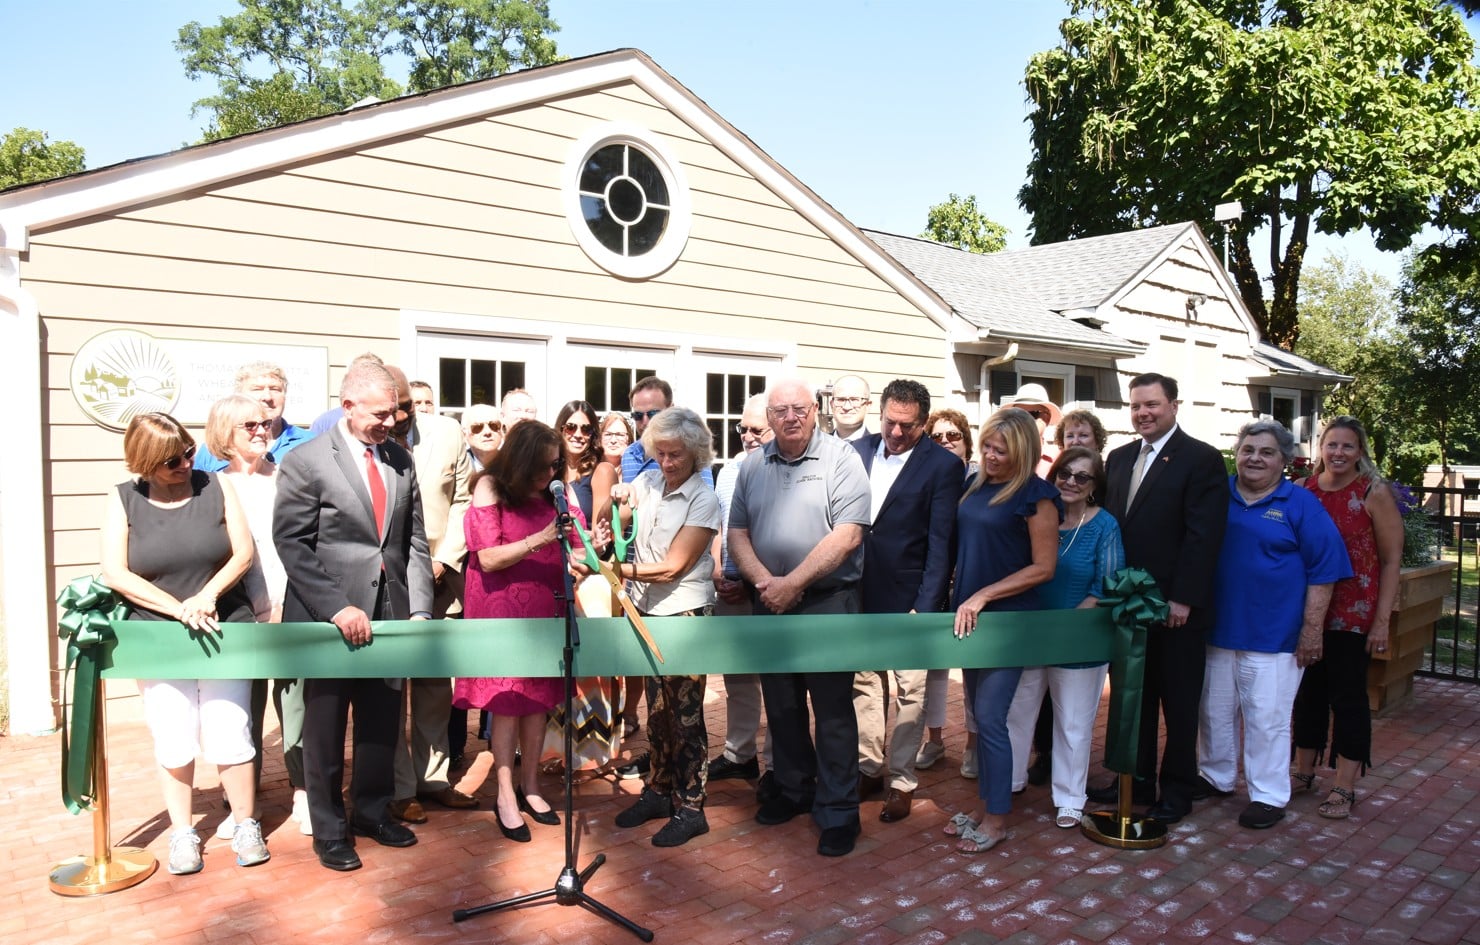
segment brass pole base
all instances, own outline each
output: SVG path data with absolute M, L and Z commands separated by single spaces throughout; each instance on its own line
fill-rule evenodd
M 1166 844 L 1167 826 L 1150 818 L 1131 816 L 1123 816 L 1116 811 L 1095 811 L 1085 815 L 1081 822 L 1081 831 L 1087 838 L 1104 845 L 1126 849 L 1150 849 Z
M 107 858 L 101 861 L 93 856 L 78 855 L 54 866 L 48 879 L 51 891 L 62 896 L 81 897 L 101 895 L 126 889 L 143 882 L 156 871 L 158 864 L 156 858 L 146 850 L 130 847 L 114 847 Z

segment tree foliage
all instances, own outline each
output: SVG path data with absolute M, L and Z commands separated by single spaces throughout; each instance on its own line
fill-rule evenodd
M 1480 193 L 1480 119 L 1474 107 L 1477 87 L 1473 42 L 1454 8 L 1431 0 L 1070 0 L 1072 15 L 1061 23 L 1062 46 L 1032 56 L 1026 72 L 1033 154 L 1019 202 L 1031 215 L 1034 242 L 1053 241 L 1189 220 L 1214 233 L 1213 210 L 1220 203 L 1239 199 L 1245 211 L 1232 230 L 1232 272 L 1244 300 L 1267 340 L 1289 348 L 1298 336 L 1297 305 L 1301 272 L 1311 230 L 1341 235 L 1367 226 L 1383 250 L 1402 250 L 1426 223 L 1442 221 L 1444 202 L 1457 194 Z M 1267 238 L 1272 290 L 1267 301 L 1251 241 L 1258 233 Z
M 993 253 L 1005 248 L 1008 228 L 986 217 L 978 208 L 974 194 L 963 198 L 952 192 L 946 201 L 929 208 L 925 230 L 920 237 L 975 253 Z
M 181 28 L 175 46 L 190 79 L 214 78 L 218 92 L 195 102 L 195 112 L 211 116 L 203 138 L 211 140 L 340 111 L 368 97 L 385 99 L 503 73 L 517 67 L 546 64 L 558 58 L 546 0 L 239 0 L 242 11 L 208 27 L 194 21 Z M 387 66 L 405 63 L 409 77 L 405 86 L 388 75 Z
M 0 139 L 0 189 L 54 178 L 82 171 L 85 166 L 85 153 L 83 148 L 68 140 L 49 141 L 45 132 L 21 127 L 17 127 Z
M 1398 294 L 1398 319 L 1411 361 L 1401 379 L 1408 422 L 1437 444 L 1438 462 L 1447 468 L 1452 462 L 1480 462 L 1480 276 L 1472 271 L 1462 275 L 1422 254 L 1407 263 Z

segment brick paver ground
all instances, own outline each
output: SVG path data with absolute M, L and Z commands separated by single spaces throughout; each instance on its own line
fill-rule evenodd
M 797 945 L 924 943 L 1357 943 L 1480 944 L 1480 750 L 1480 690 L 1469 684 L 1420 679 L 1410 702 L 1375 723 L 1374 761 L 1350 821 L 1326 821 L 1314 814 L 1322 794 L 1297 796 L 1284 823 L 1266 832 L 1237 827 L 1242 796 L 1202 803 L 1157 851 L 1120 851 L 1055 827 L 1048 789 L 1031 787 L 1016 800 L 1011 841 L 979 857 L 959 854 L 940 831 L 949 815 L 972 805 L 976 786 L 957 775 L 964 736 L 959 722 L 947 729 L 947 759 L 923 774 L 912 817 L 893 825 L 879 822 L 879 800 L 863 805 L 864 833 L 854 854 L 838 860 L 815 855 L 817 832 L 803 817 L 779 828 L 756 825 L 751 787 L 737 780 L 714 783 L 707 808 L 711 832 L 681 848 L 659 851 L 647 841 L 658 824 L 622 831 L 611 821 L 640 783 L 601 779 L 582 786 L 577 800 L 582 867 L 599 851 L 609 858 L 586 890 L 671 943 Z M 562 862 L 562 830 L 534 825 L 535 842 L 515 845 L 501 838 L 490 811 L 433 811 L 414 848 L 394 851 L 360 840 L 364 869 L 345 875 L 324 870 L 288 816 L 290 799 L 272 731 L 262 804 L 273 860 L 253 869 L 237 868 L 226 841 L 207 839 L 204 872 L 176 878 L 161 870 L 136 888 L 92 899 L 66 899 L 47 891 L 52 864 L 91 849 L 91 818 L 68 816 L 57 798 L 57 736 L 0 739 L 5 844 L 0 847 L 0 943 L 240 943 L 517 942 L 523 945 L 636 942 L 630 934 L 579 908 L 547 904 L 452 923 L 452 910 L 552 886 Z M 114 839 L 167 857 L 167 828 L 137 699 L 114 699 L 109 737 Z M 201 772 L 195 807 L 205 837 L 223 814 L 213 774 Z M 460 784 L 490 803 L 489 755 L 474 757 Z M 712 744 L 722 745 L 723 683 L 715 676 L 708 702 Z M 960 685 L 953 685 L 952 718 L 959 719 Z

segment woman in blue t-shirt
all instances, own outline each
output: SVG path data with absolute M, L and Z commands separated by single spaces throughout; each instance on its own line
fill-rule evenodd
M 1033 473 L 1041 452 L 1039 432 L 1033 417 L 1019 408 L 1002 408 L 983 424 L 979 438 L 980 467 L 958 507 L 958 552 L 953 595 L 956 637 L 970 636 L 981 612 L 1040 609 L 1037 587 L 1054 577 L 1061 506 L 1057 489 Z M 1012 755 L 1006 720 L 1022 668 L 965 669 L 966 692 L 973 706 L 979 732 L 978 783 L 983 806 L 976 815 L 957 814 L 946 827 L 946 834 L 960 837 L 958 849 L 970 853 L 987 851 L 1006 837 L 1006 817 L 1011 809 Z

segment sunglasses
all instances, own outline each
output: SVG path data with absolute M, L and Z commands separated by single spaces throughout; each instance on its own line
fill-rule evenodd
M 188 464 L 192 462 L 196 452 L 196 447 L 193 445 L 186 449 L 183 453 L 178 456 L 170 458 L 163 463 L 164 468 L 171 470 L 178 469 L 182 464 Z
M 485 428 L 494 433 L 499 433 L 502 429 L 501 424 L 495 420 L 491 422 L 475 422 L 470 424 L 468 428 L 470 434 L 475 435 L 481 434 Z
M 956 443 L 964 440 L 964 436 L 960 431 L 952 430 L 951 431 L 937 432 L 931 434 L 931 439 L 938 443 Z
M 271 421 L 245 421 L 238 426 L 242 429 L 250 434 L 258 432 L 260 430 L 270 432 Z
M 566 422 L 562 428 L 565 435 L 573 435 L 578 432 L 582 433 L 589 438 L 594 436 L 596 429 L 594 423 L 578 424 L 574 422 Z
M 770 427 L 748 426 L 744 424 L 737 423 L 734 429 L 738 433 L 742 435 L 748 433 L 755 437 L 760 437 L 764 436 Z
M 1066 470 L 1059 470 L 1055 476 L 1055 480 L 1059 482 L 1067 482 L 1071 480 L 1081 486 L 1087 485 L 1093 482 L 1095 477 L 1091 474 Z
M 631 418 L 636 422 L 642 422 L 645 420 L 650 420 L 663 411 L 660 409 L 650 409 L 652 410 L 642 411 L 635 410 L 631 412 Z
M 1031 407 L 1029 408 L 1023 408 L 1028 414 L 1036 419 L 1048 420 L 1051 416 L 1050 412 L 1042 408 Z

